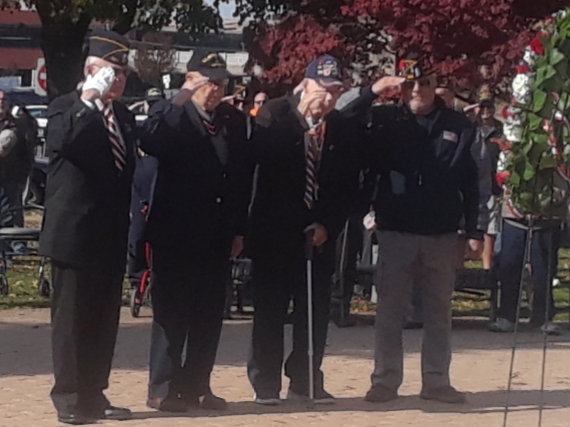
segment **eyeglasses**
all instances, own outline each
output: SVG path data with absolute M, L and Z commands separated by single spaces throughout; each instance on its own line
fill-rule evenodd
M 254 104 L 258 105 L 262 105 L 266 103 L 268 101 L 265 99 L 261 100 L 254 100 Z
M 229 84 L 229 80 L 227 79 L 223 79 L 219 80 L 209 80 L 208 83 L 210 83 L 212 85 L 219 87 L 225 87 Z
M 409 90 L 414 88 L 416 84 L 416 83 L 422 88 L 431 87 L 432 85 L 432 81 L 428 78 L 421 78 L 423 79 L 413 80 L 409 80 L 405 81 L 402 85 L 403 88 Z

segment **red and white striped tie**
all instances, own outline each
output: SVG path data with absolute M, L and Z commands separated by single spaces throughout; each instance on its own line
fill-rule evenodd
M 126 164 L 126 148 L 123 140 L 119 132 L 119 127 L 112 109 L 110 105 L 106 105 L 103 111 L 106 126 L 108 130 L 111 147 L 114 157 L 115 165 L 119 171 L 123 171 L 124 167 Z
M 316 128 L 310 131 L 309 132 L 309 146 L 307 147 L 306 158 L 306 183 L 305 188 L 304 201 L 308 209 L 312 209 L 317 197 L 318 185 L 317 178 L 318 170 L 324 137 L 325 129 L 325 124 L 323 123 Z

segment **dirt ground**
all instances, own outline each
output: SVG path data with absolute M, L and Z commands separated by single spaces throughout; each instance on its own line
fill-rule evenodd
M 372 404 L 363 401 L 362 397 L 368 389 L 373 362 L 373 328 L 366 325 L 348 329 L 330 328 L 329 343 L 324 367 L 327 389 L 339 398 L 335 405 L 310 409 L 302 404 L 285 404 L 276 408 L 260 407 L 251 403 L 252 391 L 246 376 L 245 365 L 251 325 L 249 321 L 232 321 L 225 324 L 213 380 L 213 391 L 231 401 L 229 409 L 223 412 L 198 411 L 176 416 L 160 414 L 145 407 L 150 318 L 133 319 L 124 311 L 108 396 L 115 405 L 131 407 L 136 419 L 126 422 L 100 422 L 104 426 L 139 427 L 193 426 L 199 427 L 261 426 L 274 427 L 301 426 L 354 427 L 407 426 L 440 427 L 502 426 L 512 339 L 510 335 L 497 335 L 486 332 L 484 322 L 462 321 L 455 324 L 452 378 L 455 386 L 470 393 L 468 404 L 457 406 L 422 401 L 417 397 L 420 387 L 419 354 L 421 333 L 416 331 L 405 332 L 406 358 L 406 376 L 399 400 L 386 404 Z M 58 425 L 48 394 L 52 383 L 51 370 L 49 312 L 45 310 L 12 310 L 0 312 L 0 427 L 49 427 Z M 514 427 L 538 426 L 538 406 L 542 399 L 545 405 L 542 427 L 569 427 L 570 420 L 570 333 L 551 341 L 548 347 L 546 391 L 542 396 L 539 390 L 542 354 L 542 337 L 538 334 L 526 332 L 520 335 L 520 349 L 517 354 L 513 392 L 510 397 L 512 408 L 508 425 Z

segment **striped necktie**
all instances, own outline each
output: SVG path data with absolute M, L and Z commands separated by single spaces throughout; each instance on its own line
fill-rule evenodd
M 309 143 L 306 152 L 306 183 L 305 188 L 304 201 L 308 209 L 312 209 L 314 204 L 317 199 L 318 184 L 317 179 L 318 168 L 322 151 L 322 146 L 324 141 L 325 129 L 325 124 L 323 123 L 308 132 L 308 141 Z
M 213 136 L 216 136 L 218 132 L 218 130 L 215 124 L 215 123 L 204 118 L 202 120 L 205 127 L 208 133 Z
M 111 142 L 111 149 L 114 156 L 114 163 L 118 170 L 122 172 L 126 164 L 126 148 L 123 140 L 119 132 L 119 128 L 111 106 L 110 104 L 104 107 L 103 112 L 110 142 Z

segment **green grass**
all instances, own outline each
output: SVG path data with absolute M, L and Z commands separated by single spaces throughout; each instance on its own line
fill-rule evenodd
M 0 309 L 17 308 L 45 308 L 50 306 L 50 300 L 39 295 L 38 287 L 38 277 L 39 261 L 35 258 L 28 257 L 15 260 L 8 270 L 7 276 L 10 284 L 10 294 L 6 296 L 0 296 Z M 558 276 L 561 282 L 561 286 L 554 289 L 555 304 L 560 311 L 556 320 L 568 320 L 569 314 L 568 306 L 570 301 L 570 250 L 564 249 L 560 251 Z M 454 315 L 463 316 L 487 316 L 489 308 L 488 295 L 476 296 L 457 293 L 453 302 Z M 375 310 L 375 304 L 362 300 L 358 300 L 353 303 L 353 310 L 357 312 L 369 312 Z M 472 268 L 481 267 L 477 262 L 469 262 L 466 266 Z M 49 278 L 49 265 L 46 273 Z M 526 308 L 526 302 L 522 308 Z
M 559 266 L 557 276 L 560 281 L 560 286 L 555 288 L 553 294 L 558 313 L 555 320 L 562 321 L 568 321 L 570 310 L 569 306 L 570 302 L 570 249 L 561 249 L 559 256 Z M 481 296 L 462 293 L 455 293 L 454 299 L 452 305 L 454 316 L 466 316 L 487 317 L 489 314 L 489 292 L 484 292 Z M 376 304 L 364 300 L 356 299 L 352 305 L 352 310 L 358 313 L 374 312 L 376 308 Z M 470 261 L 465 264 L 466 268 L 482 268 L 481 261 Z M 529 313 L 527 301 L 523 301 L 522 308 L 522 316 L 527 317 Z
M 38 285 L 39 260 L 31 258 L 23 258 L 15 260 L 9 268 L 7 274 L 8 280 L 10 287 L 10 292 L 8 296 L 0 297 L 0 309 L 25 307 L 30 308 L 44 308 L 50 306 L 50 299 L 39 296 Z M 47 272 L 49 275 L 49 266 Z

